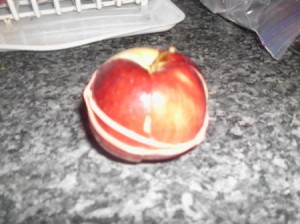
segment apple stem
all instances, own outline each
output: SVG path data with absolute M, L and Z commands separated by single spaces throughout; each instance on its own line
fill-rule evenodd
M 156 58 L 149 67 L 149 73 L 151 74 L 156 71 L 157 71 L 160 66 L 162 60 L 165 56 L 169 54 L 174 53 L 176 52 L 176 48 L 174 46 L 170 46 L 169 48 L 160 52 Z

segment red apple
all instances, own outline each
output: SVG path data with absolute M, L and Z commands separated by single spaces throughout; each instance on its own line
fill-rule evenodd
M 123 51 L 109 59 L 96 70 L 84 92 L 84 99 L 86 103 L 91 129 L 96 139 L 101 146 L 110 153 L 124 160 L 135 162 L 139 162 L 143 160 L 161 160 L 178 156 L 193 148 L 203 140 L 208 123 L 207 104 L 207 90 L 205 82 L 199 69 L 189 58 L 177 52 L 173 46 L 164 51 L 150 48 L 136 48 Z

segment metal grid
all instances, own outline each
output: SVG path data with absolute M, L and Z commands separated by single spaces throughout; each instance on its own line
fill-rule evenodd
M 139 4 L 143 6 L 147 5 L 148 0 L 0 0 L 0 21 L 9 22 L 10 20 L 14 20 L 18 21 L 22 18 L 34 17 L 38 18 L 45 15 L 51 15 L 55 14 L 60 15 L 64 13 L 71 12 L 82 12 L 83 10 L 100 9 L 106 7 L 115 6 L 120 7 L 124 4 L 134 3 Z
M 13 50 L 32 50 L 37 51 L 65 49 L 103 40 L 112 38 L 164 31 L 170 29 L 177 23 L 184 19 L 184 13 L 173 4 L 171 0 L 0 0 L 0 51 Z

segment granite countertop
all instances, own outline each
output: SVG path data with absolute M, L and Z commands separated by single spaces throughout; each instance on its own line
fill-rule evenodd
M 44 52 L 0 52 L 0 224 L 57 224 L 132 223 L 161 224 L 165 223 L 244 224 L 291 224 L 300 222 L 300 58 L 289 51 L 277 62 L 260 45 L 255 34 L 211 13 L 198 0 L 174 1 L 186 14 L 186 19 L 167 32 L 112 39 L 64 50 Z M 138 46 L 167 47 L 171 42 L 177 49 L 191 57 L 202 70 L 208 85 L 210 122 L 205 141 L 194 150 L 175 160 L 157 163 L 128 164 L 115 160 L 97 147 L 87 127 L 87 120 L 82 98 L 82 93 L 94 70 L 110 56 L 124 49 Z

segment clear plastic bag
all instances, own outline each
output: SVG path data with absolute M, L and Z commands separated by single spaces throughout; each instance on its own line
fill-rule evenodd
M 279 59 L 293 42 L 300 33 L 300 0 L 200 0 L 203 4 L 213 12 L 221 15 L 227 19 L 232 21 L 257 33 L 262 43 L 275 59 Z

